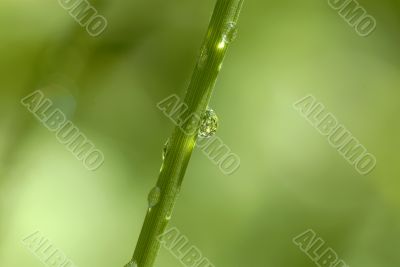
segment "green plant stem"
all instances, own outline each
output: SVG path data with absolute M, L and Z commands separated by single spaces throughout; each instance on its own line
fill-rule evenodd
M 157 239 L 164 231 L 171 217 L 172 211 L 180 190 L 181 184 L 197 138 L 197 133 L 186 135 L 178 125 L 174 130 L 169 140 L 170 146 L 162 167 L 157 184 L 161 191 L 160 199 L 157 205 L 151 208 L 147 213 L 138 241 L 132 260 L 140 267 L 149 267 L 153 266 L 160 244 Z M 203 53 L 199 57 L 198 63 L 195 69 L 184 100 L 188 107 L 187 113 L 201 116 L 205 111 L 207 107 L 224 58 L 229 44 L 224 37 L 227 33 L 227 25 L 236 25 L 242 5 L 244 0 L 217 0 L 216 4 L 202 48 Z

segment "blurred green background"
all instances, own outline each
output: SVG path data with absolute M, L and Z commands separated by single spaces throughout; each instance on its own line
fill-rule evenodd
M 175 226 L 217 266 L 242 267 L 286 266 L 309 267 L 317 266 L 292 243 L 292 238 L 311 228 L 352 267 L 400 267 L 400 168 L 398 151 L 400 127 L 398 122 L 400 89 L 400 2 L 396 0 L 358 0 L 377 21 L 377 30 L 367 38 L 360 37 L 325 1 L 246 1 L 240 17 L 238 38 L 230 48 L 210 105 L 218 113 L 220 120 L 218 135 L 241 159 L 241 167 L 233 176 L 226 176 L 199 150 L 194 151 L 170 225 Z M 0 266 L 44 266 L 20 241 L 38 229 L 80 267 L 99 267 L 122 266 L 131 258 L 146 212 L 148 191 L 155 185 L 161 163 L 161 151 L 174 126 L 156 107 L 156 103 L 173 93 L 184 96 L 215 1 L 144 1 L 90 1 L 108 21 L 107 31 L 94 39 L 54 0 L 1 0 L 0 5 L 0 193 Z M 39 88 L 105 153 L 105 163 L 98 171 L 90 172 L 42 125 L 19 103 L 22 97 Z M 293 107 L 292 103 L 311 93 L 328 108 L 377 159 L 377 168 L 367 177 L 359 175 Z M 182 266 L 167 250 L 161 249 L 155 267 Z

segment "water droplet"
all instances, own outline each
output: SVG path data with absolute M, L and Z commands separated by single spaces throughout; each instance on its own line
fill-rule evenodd
M 149 209 L 157 205 L 160 199 L 161 192 L 160 188 L 156 186 L 150 192 L 148 196 L 148 201 Z
M 202 68 L 204 67 L 206 62 L 208 58 L 208 49 L 206 47 L 202 47 L 204 48 L 201 51 L 201 52 L 198 63 L 199 67 Z
M 162 158 L 164 161 L 169 151 L 170 145 L 169 139 L 168 138 L 164 145 L 162 154 Z
M 201 123 L 198 136 L 207 138 L 212 136 L 216 133 L 218 126 L 218 118 L 216 114 L 212 109 L 208 108 L 202 117 Z
M 174 209 L 175 202 L 174 201 L 173 197 L 171 197 L 171 200 L 170 198 L 168 205 L 167 203 L 168 207 L 168 208 L 165 215 L 165 220 L 169 221 L 171 219 Z M 178 196 L 180 189 L 176 188 L 174 189 L 173 190 L 177 193 L 171 194 L 177 196 Z
M 168 211 L 165 218 L 168 222 L 170 219 L 171 219 L 173 211 L 173 208 L 172 208 L 169 210 Z
M 137 263 L 133 260 L 132 260 L 123 267 L 138 267 Z
M 236 23 L 234 22 L 230 22 L 226 24 L 223 35 L 223 41 L 228 44 L 232 42 L 236 39 L 237 35 L 238 32 Z

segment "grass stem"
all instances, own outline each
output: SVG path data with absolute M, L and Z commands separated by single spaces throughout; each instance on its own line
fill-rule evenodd
M 172 211 L 180 190 L 183 178 L 195 144 L 197 136 L 197 131 L 191 134 L 185 134 L 181 127 L 176 126 L 169 140 L 169 148 L 166 156 L 156 185 L 159 189 L 160 197 L 157 205 L 148 210 L 137 244 L 132 260 L 138 267 L 150 267 L 154 264 L 160 245 L 157 237 L 164 232 L 171 217 Z M 202 52 L 199 56 L 198 62 L 193 73 L 192 78 L 185 96 L 184 102 L 188 107 L 187 114 L 196 114 L 200 117 L 206 111 L 216 80 L 221 69 L 224 58 L 230 43 L 235 38 L 236 32 L 236 25 L 242 5 L 244 0 L 217 0 L 214 10 L 202 48 Z

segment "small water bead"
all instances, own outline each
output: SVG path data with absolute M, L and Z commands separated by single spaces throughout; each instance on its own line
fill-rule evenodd
M 161 173 L 164 167 L 164 162 L 167 155 L 169 151 L 170 145 L 169 139 L 168 138 L 164 145 L 162 152 L 162 161 L 163 159 L 160 169 L 160 171 Z
M 232 42 L 236 39 L 238 31 L 237 26 L 235 22 L 230 22 L 226 24 L 223 35 L 223 41 L 228 44 Z
M 168 221 L 171 219 L 173 211 L 172 207 L 167 213 L 165 219 Z
M 164 145 L 162 154 L 162 158 L 164 161 L 169 151 L 170 145 L 169 139 L 168 138 Z
M 207 138 L 212 136 L 216 133 L 218 126 L 218 118 L 216 114 L 212 109 L 208 108 L 202 117 L 201 124 L 199 130 L 199 137 L 203 137 Z
M 201 49 L 201 53 L 199 59 L 198 64 L 200 68 L 203 68 L 208 58 L 208 49 L 206 47 L 203 47 L 202 51 Z
M 149 209 L 157 205 L 160 199 L 161 194 L 161 190 L 160 188 L 156 186 L 150 192 L 148 196 L 148 201 Z

